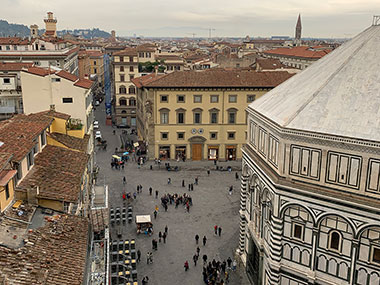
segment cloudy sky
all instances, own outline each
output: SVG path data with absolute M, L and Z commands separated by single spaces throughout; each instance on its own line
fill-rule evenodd
M 321 1 L 309 0 L 165 0 L 148 0 L 144 1 L 130 0 L 14 0 L 0 0 L 1 11 L 0 17 L 10 22 L 28 25 L 35 23 L 44 28 L 43 19 L 48 11 L 53 11 L 58 20 L 58 29 L 89 28 L 97 27 L 107 31 L 114 29 L 121 36 L 132 36 L 133 34 L 145 36 L 173 36 L 192 37 L 192 32 L 197 37 L 208 37 L 210 28 L 214 28 L 211 35 L 220 37 L 227 36 L 243 37 L 247 35 L 254 36 L 261 36 L 282 35 L 293 36 L 298 13 L 301 13 L 303 29 L 302 37 L 352 37 L 370 25 L 372 21 L 372 15 L 380 15 L 380 0 L 325 0 Z

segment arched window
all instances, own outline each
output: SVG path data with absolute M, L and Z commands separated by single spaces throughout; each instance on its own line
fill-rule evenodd
M 126 110 L 122 110 L 121 112 L 122 114 L 126 114 Z
M 119 94 L 126 94 L 126 87 L 123 85 L 122 84 L 119 88 Z
M 130 98 L 129 101 L 129 106 L 136 106 L 136 102 L 135 98 Z
M 335 250 L 340 251 L 341 240 L 341 236 L 339 232 L 335 231 L 331 231 L 333 232 L 330 232 L 330 237 L 329 248 Z
M 129 88 L 128 93 L 131 94 L 135 94 L 135 87 L 131 85 L 130 87 L 129 85 Z
M 127 105 L 127 101 L 126 98 L 123 97 L 119 99 L 119 105 L 122 106 L 126 106 Z

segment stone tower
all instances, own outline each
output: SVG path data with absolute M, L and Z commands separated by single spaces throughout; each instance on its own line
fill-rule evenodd
M 295 45 L 298 46 L 301 44 L 301 34 L 302 30 L 301 19 L 300 14 L 299 14 L 296 26 L 295 35 Z
M 38 36 L 38 25 L 34 24 L 30 26 L 31 39 L 32 38 L 37 38 Z
M 44 19 L 45 25 L 45 30 L 46 28 L 45 35 L 46 36 L 51 36 L 56 37 L 56 27 L 57 19 L 53 17 L 53 13 L 52 12 L 48 12 L 47 14 L 47 18 Z

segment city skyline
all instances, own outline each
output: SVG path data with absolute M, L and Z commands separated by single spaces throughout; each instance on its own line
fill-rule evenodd
M 42 20 L 46 15 L 46 11 L 52 11 L 58 21 L 57 27 L 59 30 L 81 28 L 98 28 L 108 31 L 115 30 L 118 36 L 126 36 L 141 35 L 147 37 L 193 37 L 208 37 L 210 28 L 214 29 L 211 34 L 214 37 L 243 37 L 247 35 L 252 37 L 277 35 L 293 37 L 297 16 L 301 13 L 303 28 L 302 37 L 339 38 L 352 37 L 371 25 L 372 15 L 380 13 L 380 2 L 372 0 L 346 0 L 326 1 L 322 3 L 315 3 L 311 1 L 285 1 L 275 0 L 267 2 L 239 0 L 232 2 L 211 0 L 206 2 L 197 0 L 176 2 L 171 0 L 149 3 L 141 3 L 129 1 L 111 0 L 106 4 L 87 1 L 74 2 L 73 0 L 62 1 L 22 0 L 13 1 L 5 0 L 3 7 L 3 17 L 7 22 L 27 25 L 36 24 L 41 28 L 45 27 Z

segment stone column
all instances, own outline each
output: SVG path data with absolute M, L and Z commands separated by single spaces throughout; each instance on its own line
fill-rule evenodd
M 270 259 L 271 261 L 270 284 L 280 284 L 280 274 L 279 269 L 282 256 L 282 245 L 283 223 L 283 219 L 279 218 L 272 215 L 271 221 L 270 240 Z
M 249 176 L 245 175 L 242 175 L 241 178 L 240 200 L 240 212 L 239 210 L 240 216 L 240 225 L 239 246 L 239 253 L 242 254 L 244 253 L 246 235 L 246 231 L 247 221 L 246 221 L 244 213 L 246 208 L 246 203 L 247 187 L 247 183 Z
M 352 249 L 351 262 L 350 271 L 349 284 L 355 284 L 355 275 L 357 258 L 358 256 L 359 240 L 356 239 L 352 241 Z

